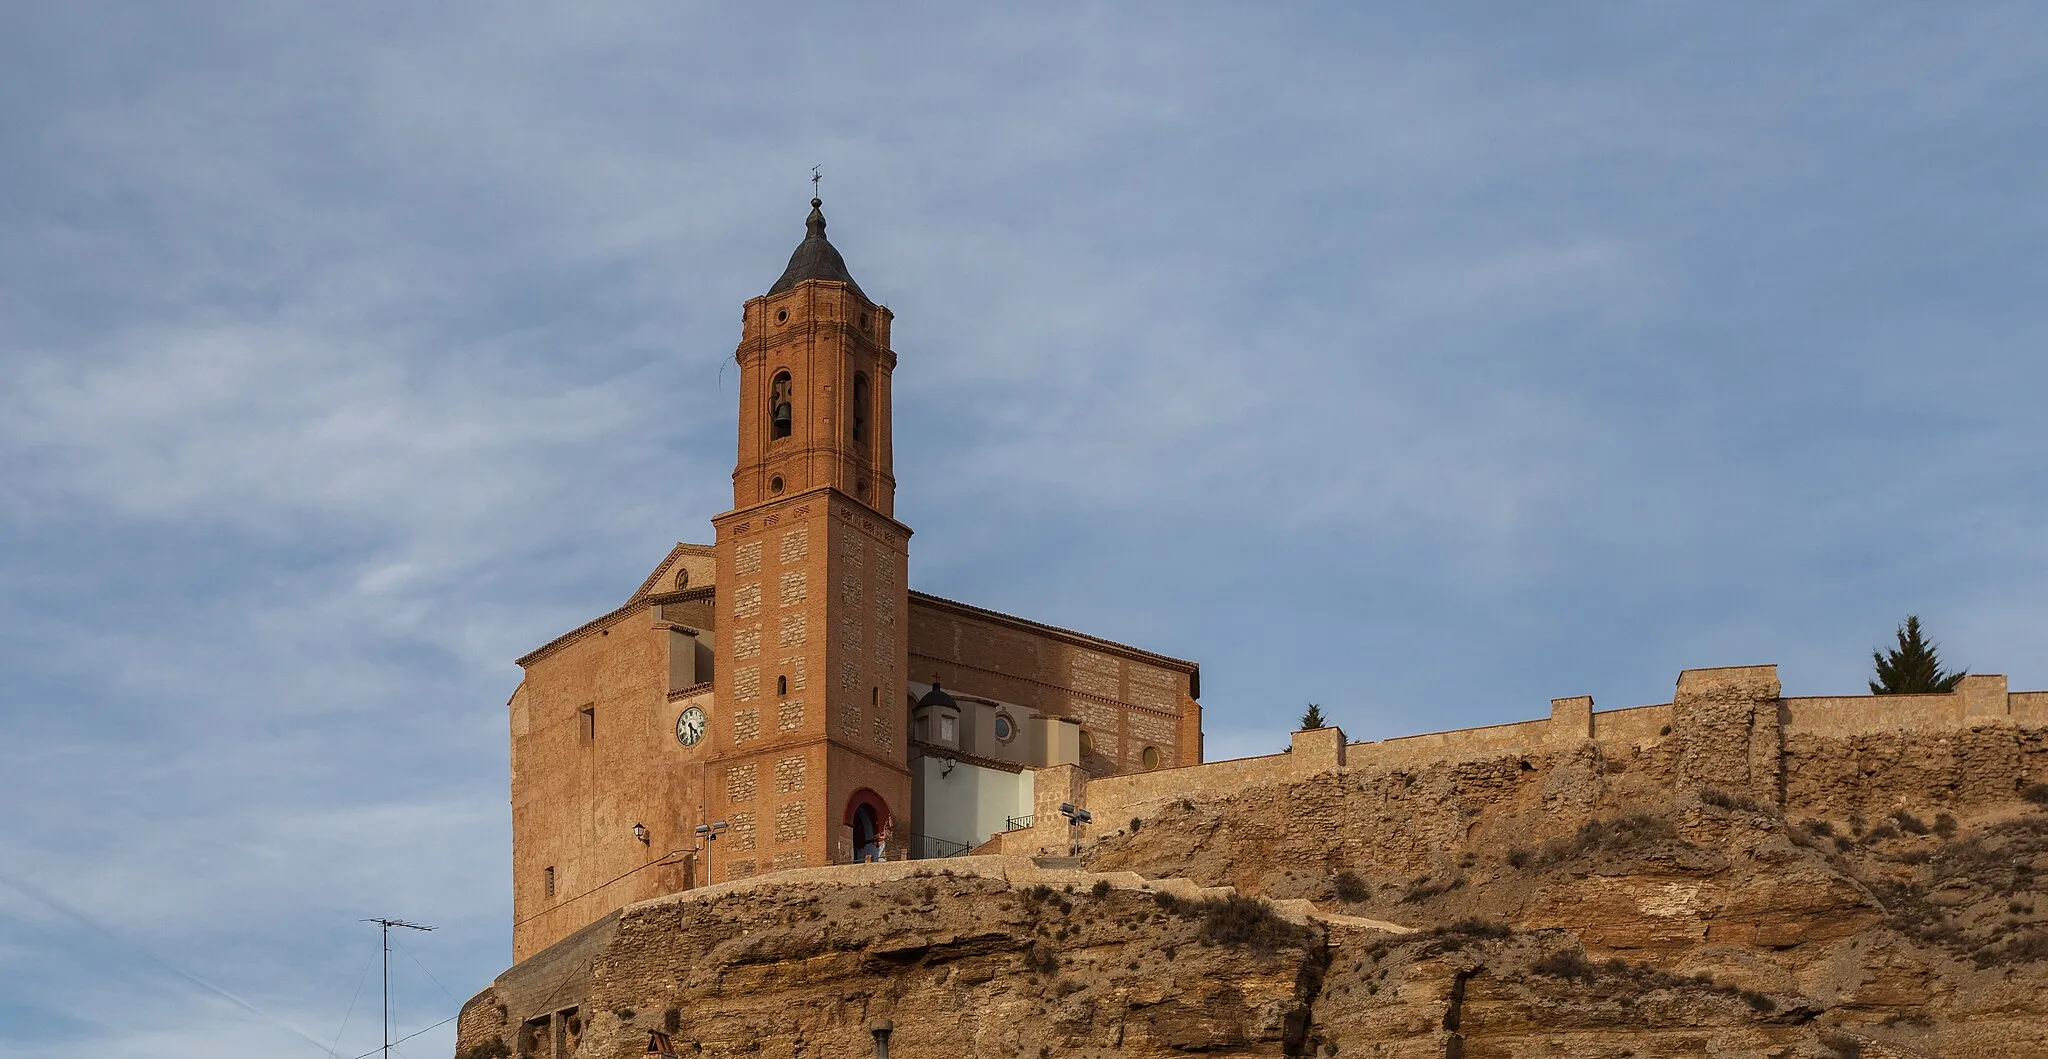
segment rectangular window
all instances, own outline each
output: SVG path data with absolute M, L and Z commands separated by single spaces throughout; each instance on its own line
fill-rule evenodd
M 554 866 L 549 866 L 544 869 L 544 882 L 545 896 L 552 898 L 556 895 L 556 875 Z
M 579 711 L 579 739 L 582 744 L 587 745 L 594 743 L 595 729 L 595 712 L 593 706 L 586 706 Z

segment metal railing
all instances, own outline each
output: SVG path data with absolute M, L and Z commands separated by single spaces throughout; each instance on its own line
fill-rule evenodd
M 1034 820 L 1034 815 L 1027 815 L 1023 816 L 1012 816 L 1006 817 L 1006 831 L 1012 831 L 1032 827 Z
M 911 859 L 933 859 L 962 855 L 972 847 L 968 844 L 927 836 L 912 834 L 911 839 Z

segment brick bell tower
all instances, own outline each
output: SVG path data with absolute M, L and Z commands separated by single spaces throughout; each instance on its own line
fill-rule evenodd
M 804 239 L 769 292 L 745 303 L 739 348 L 739 412 L 732 510 L 715 518 L 717 566 L 715 700 L 719 715 L 709 718 L 705 800 L 708 815 L 731 826 L 706 857 L 706 883 L 786 868 L 907 856 L 911 781 L 907 765 L 907 543 L 911 530 L 893 518 L 891 312 L 866 297 L 827 238 L 821 200 L 813 197 Z

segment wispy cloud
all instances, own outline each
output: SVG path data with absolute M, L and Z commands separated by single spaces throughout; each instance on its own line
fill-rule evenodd
M 1592 692 L 1607 706 L 1661 699 L 1681 666 L 1778 661 L 1795 691 L 1851 690 L 1892 621 L 1917 610 L 1960 662 L 2046 687 L 2042 473 L 2044 157 L 2032 134 L 2048 109 L 2048 34 L 2027 4 L 1922 13 L 1824 5 L 1792 12 L 1496 6 L 1491 11 L 1061 7 L 870 12 L 643 3 L 553 12 L 458 4 L 326 8 L 45 5 L 0 14 L 0 641 L 0 853 L 24 878 L 133 942 L 323 1039 L 335 1030 L 374 943 L 359 917 L 395 913 L 442 924 L 419 955 L 457 991 L 481 984 L 507 959 L 504 712 L 518 654 L 620 600 L 675 538 L 703 538 L 727 498 L 738 305 L 770 282 L 797 237 L 810 166 L 823 162 L 833 233 L 865 287 L 897 310 L 900 513 L 913 527 L 918 585 L 1202 660 L 1211 754 L 1269 751 L 1308 699 L 1364 737 L 1539 715 L 1548 696 Z M 192 1056 L 318 1054 L 273 1025 L 193 992 L 32 901 L 0 899 L 0 973 L 10 1054 Z M 452 1007 L 421 975 L 399 985 L 409 1027 Z

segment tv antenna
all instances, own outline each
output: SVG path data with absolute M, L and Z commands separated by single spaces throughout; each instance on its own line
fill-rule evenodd
M 383 967 L 383 1044 L 381 1049 L 384 1059 L 389 1059 L 391 1050 L 390 973 L 390 959 L 391 947 L 389 930 L 394 927 L 423 931 L 434 931 L 433 927 L 390 918 L 371 918 L 360 921 L 380 925 L 382 937 Z

